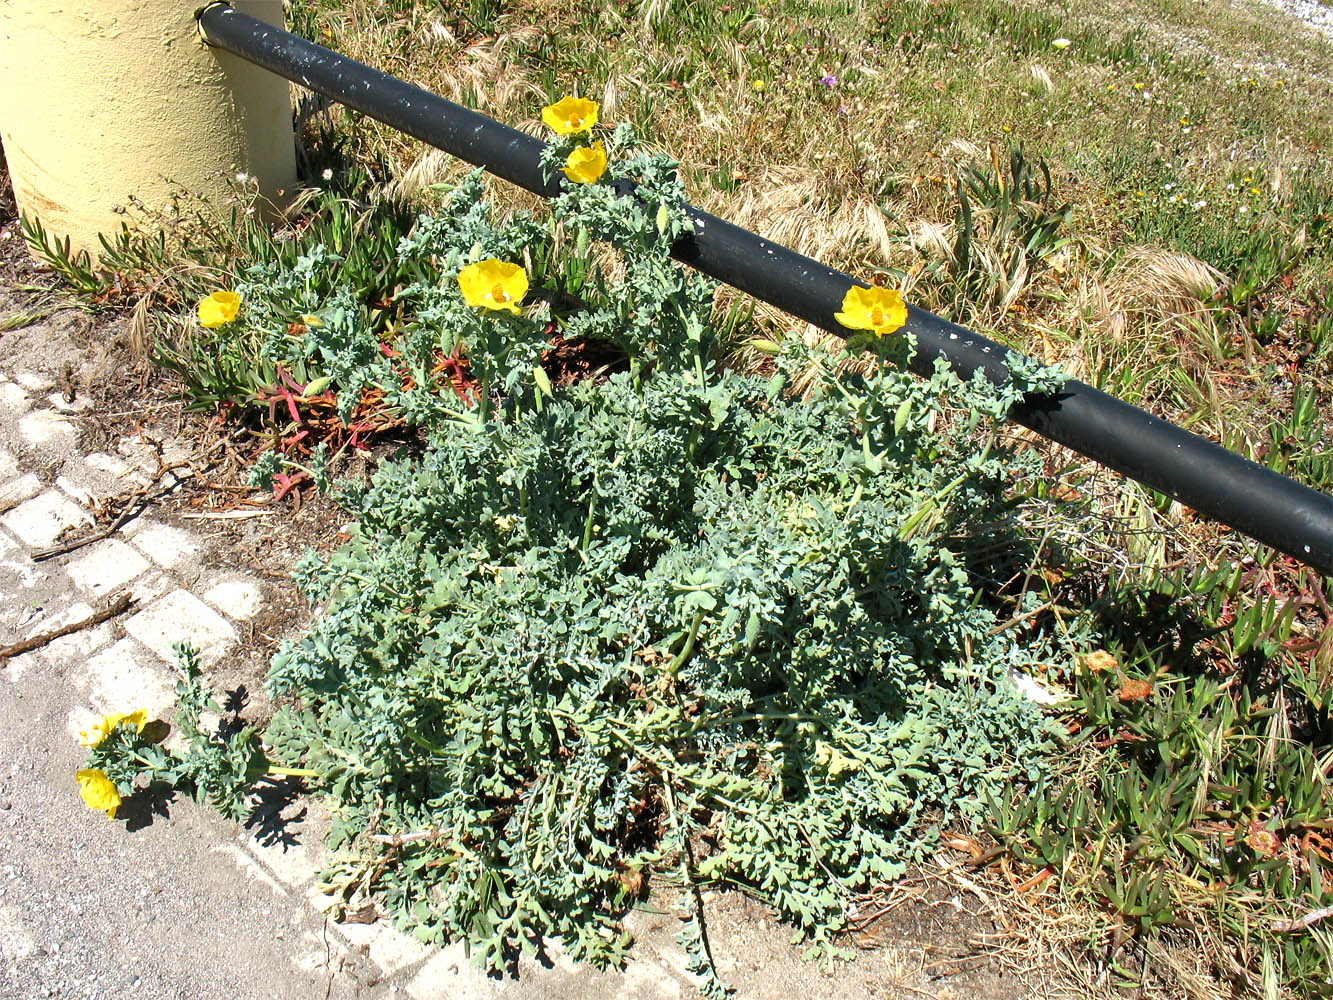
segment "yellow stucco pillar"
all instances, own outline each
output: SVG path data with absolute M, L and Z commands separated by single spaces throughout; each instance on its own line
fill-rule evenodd
M 116 233 L 126 217 L 115 210 L 136 196 L 150 212 L 165 209 L 174 193 L 201 194 L 224 220 L 230 208 L 235 175 L 242 172 L 256 179 L 262 196 L 277 201 L 297 180 L 288 83 L 231 55 L 209 48 L 199 37 L 195 17 L 204 0 L 0 0 L 0 135 L 19 210 L 95 258 L 100 249 L 98 233 Z M 278 26 L 283 25 L 282 0 L 232 0 L 237 9 Z

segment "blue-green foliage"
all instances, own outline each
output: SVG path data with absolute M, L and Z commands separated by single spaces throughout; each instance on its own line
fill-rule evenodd
M 1012 529 L 1008 484 L 1033 470 L 998 445 L 995 429 L 1009 402 L 1046 376 L 1026 370 L 1000 390 L 946 372 L 920 382 L 898 369 L 913 345 L 903 336 L 870 343 L 881 361 L 868 375 L 822 379 L 823 391 L 805 402 L 783 392 L 795 371 L 831 360 L 791 349 L 770 379 L 729 373 L 711 362 L 710 283 L 670 262 L 669 243 L 688 227 L 671 162 L 638 155 L 597 184 L 573 186 L 552 207 L 567 232 L 610 242 L 624 260 L 623 282 L 592 273 L 580 308 L 558 318 L 567 332 L 612 340 L 630 357 L 624 373 L 555 390 L 538 368 L 553 311 L 535 286 L 521 318 L 466 307 L 455 278 L 471 260 L 551 256 L 546 227 L 523 217 L 493 228 L 472 177 L 441 216 L 421 219 L 399 252 L 424 277 L 399 295 L 414 306 L 391 360 L 342 292 L 302 306 L 320 318 L 300 339 L 271 338 L 271 351 L 317 360 L 341 396 L 375 384 L 426 436 L 426 453 L 382 463 L 369 483 L 342 486 L 351 540 L 328 558 L 307 555 L 295 576 L 319 614 L 273 658 L 267 685 L 284 704 L 265 736 L 281 762 L 314 770 L 335 811 L 332 844 L 346 857 L 347 886 L 378 891 L 387 910 L 427 941 L 466 937 L 493 968 L 547 936 L 594 963 L 616 962 L 628 943 L 618 923 L 646 874 L 752 887 L 830 954 L 850 898 L 931 853 L 942 822 L 977 811 L 981 791 L 1034 776 L 1050 734 L 1039 713 L 1011 690 L 1005 673 L 1051 653 L 1000 628 L 973 585 L 974 564 Z M 432 358 L 462 353 L 481 387 L 478 400 L 441 386 L 431 375 Z M 707 992 L 720 993 L 697 920 L 683 937 Z M 638 182 L 638 201 L 615 184 L 631 173 Z

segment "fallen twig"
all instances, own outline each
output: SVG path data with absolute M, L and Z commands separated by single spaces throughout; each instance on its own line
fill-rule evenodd
M 1333 907 L 1324 907 L 1312 911 L 1301 917 L 1291 920 L 1277 920 L 1273 922 L 1272 929 L 1277 932 L 1291 932 L 1305 929 L 1316 923 L 1333 916 Z
M 246 519 L 269 516 L 273 516 L 276 512 L 271 510 L 251 509 L 231 509 L 227 511 L 203 513 L 185 513 L 178 515 L 184 519 L 215 520 L 227 520 Z
M 106 608 L 91 615 L 81 621 L 39 634 L 30 638 L 6 647 L 0 647 L 0 659 L 11 658 L 41 647 L 56 639 L 75 632 L 98 625 L 128 610 L 135 602 L 129 594 L 122 594 Z
M 33 562 L 41 561 L 65 554 L 106 538 L 115 533 L 125 523 L 142 512 L 154 500 L 174 490 L 181 480 L 177 476 L 177 482 L 156 492 L 152 491 L 164 475 L 178 469 L 191 467 L 189 462 L 182 462 L 161 468 L 150 483 L 134 491 L 119 515 L 109 527 L 58 545 L 32 553 Z

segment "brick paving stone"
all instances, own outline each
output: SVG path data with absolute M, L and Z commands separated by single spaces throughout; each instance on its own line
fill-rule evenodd
M 0 662 L 0 672 L 9 682 L 17 682 L 29 669 L 42 666 L 42 662 L 35 651 L 15 657 L 8 658 Z
M 15 457 L 8 451 L 0 449 L 0 480 L 7 480 L 17 475 L 18 471 L 18 466 Z
M 5 512 L 40 493 L 42 489 L 41 481 L 33 474 L 30 473 L 8 481 L 0 485 L 0 512 Z
M 414 1000 L 483 1000 L 493 994 L 485 974 L 473 965 L 461 942 L 438 950 L 434 956 L 427 960 L 420 970 L 406 986 L 406 993 Z
M 17 417 L 27 412 L 31 405 L 30 397 L 21 387 L 11 382 L 0 384 L 0 411 L 8 414 L 12 417 Z
M 220 844 L 212 847 L 212 852 L 228 855 L 249 878 L 263 883 L 279 897 L 285 896 L 286 888 L 239 846 L 235 844 Z
M 178 528 L 158 522 L 137 519 L 130 522 L 122 532 L 130 538 L 133 545 L 164 569 L 172 569 L 194 556 L 198 550 L 198 545 L 189 533 Z
M 66 529 L 82 524 L 91 524 L 91 519 L 87 512 L 56 490 L 49 490 L 16 507 L 1 517 L 0 521 L 25 543 L 32 548 L 48 548 Z
M 262 605 L 263 595 L 261 587 L 257 582 L 246 579 L 233 579 L 223 581 L 213 586 L 203 593 L 203 598 L 229 617 L 235 620 L 246 621 L 254 617 Z
M 147 708 L 150 718 L 168 717 L 175 704 L 175 678 L 170 669 L 155 661 L 151 654 L 131 638 L 126 637 L 89 659 L 83 669 L 81 681 L 89 688 L 94 712 L 131 711 L 140 707 Z
M 47 395 L 46 400 L 52 409 L 65 413 L 79 413 L 88 409 L 94 404 L 90 396 L 77 394 L 72 402 L 66 400 L 63 393 L 58 392 Z
M 295 843 L 284 843 L 280 835 L 272 836 L 265 832 L 261 823 L 241 832 L 242 844 L 276 879 L 291 889 L 298 890 L 310 884 L 322 865 L 322 850 L 318 838 L 305 834 Z M 302 802 L 302 809 L 316 804 Z
M 435 947 L 423 944 L 410 935 L 398 931 L 388 923 L 363 924 L 349 922 L 337 924 L 338 930 L 354 951 L 363 951 L 387 974 L 391 975 L 425 960 L 435 954 Z
M 10 580 L 17 584 L 18 588 L 24 590 L 30 589 L 40 580 L 44 578 L 44 573 L 31 560 L 23 547 L 11 539 L 7 533 L 0 531 L 0 580 Z M 14 595 L 7 595 L 12 602 Z
M 156 471 L 158 464 L 157 451 L 139 436 L 123 437 L 117 442 L 116 449 L 129 463 L 131 467 L 152 472 Z
M 62 669 L 87 659 L 92 653 L 111 642 L 114 637 L 114 628 L 110 622 L 104 622 L 96 627 L 86 628 L 54 640 L 36 650 L 37 655 L 47 663 Z M 77 602 L 27 627 L 24 632 L 27 637 L 85 620 L 93 614 L 94 608 L 84 602 Z
M 229 651 L 238 640 L 235 630 L 222 616 L 186 590 L 178 589 L 156 600 L 125 623 L 126 631 L 169 663 L 175 660 L 172 644 L 179 641 L 189 642 L 199 648 L 201 661 L 206 665 L 215 662 Z
M 129 589 L 131 598 L 139 607 L 146 607 L 149 603 L 174 589 L 177 585 L 170 575 L 164 572 L 156 570 L 137 578 L 133 581 Z
M 85 457 L 72 457 L 64 463 L 56 484 L 80 502 L 91 505 L 91 498 L 101 499 L 122 496 L 147 482 L 146 478 L 134 471 L 124 462 L 106 455 L 99 455 Z
M 145 481 L 136 473 L 132 467 L 120 458 L 101 452 L 93 452 L 82 458 L 87 466 L 99 473 L 116 480 L 125 480 L 130 481 L 137 485 Z
M 82 506 L 91 507 L 98 498 L 98 492 L 81 486 L 69 478 L 63 475 L 56 478 L 55 485 Z
M 55 384 L 49 377 L 33 372 L 21 371 L 14 374 L 13 380 L 32 393 L 41 393 L 46 392 L 53 388 Z
M 105 622 L 95 627 L 83 629 L 77 632 L 53 640 L 36 652 L 47 663 L 60 669 L 67 669 L 71 666 L 83 661 L 115 639 L 115 631 L 111 622 Z
M 168 465 L 188 461 L 193 453 L 189 445 L 181 441 L 167 441 L 162 444 L 160 458 L 158 450 L 138 435 L 121 438 L 117 443 L 116 449 L 132 466 L 151 475 L 158 471 L 159 461 Z M 181 476 L 188 475 L 184 470 L 180 470 Z
M 117 590 L 152 567 L 151 563 L 135 549 L 122 541 L 113 538 L 97 542 L 67 564 L 66 569 L 77 588 L 98 597 Z
M 21 418 L 19 422 L 20 433 L 29 444 L 35 446 L 45 445 L 72 446 L 77 436 L 77 426 L 67 417 L 55 411 L 43 409 L 29 413 Z

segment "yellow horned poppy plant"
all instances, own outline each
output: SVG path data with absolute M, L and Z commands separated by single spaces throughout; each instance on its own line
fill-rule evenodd
M 85 746 L 96 746 L 120 724 L 125 723 L 135 726 L 137 732 L 141 733 L 148 722 L 147 709 L 140 708 L 130 713 L 111 713 L 106 715 L 97 723 L 88 730 L 80 731 L 80 743 Z
M 589 132 L 597 124 L 599 107 L 595 101 L 567 96 L 556 103 L 543 108 L 542 117 L 545 124 L 560 136 Z
M 108 819 L 114 820 L 116 812 L 121 804 L 122 799 L 115 785 L 101 769 L 82 769 L 75 774 L 82 799 L 89 808 L 105 811 Z
M 459 272 L 458 282 L 465 301 L 469 306 L 493 310 L 503 310 L 518 315 L 519 305 L 529 286 L 528 277 L 522 266 L 491 258 L 468 265 Z
M 571 152 L 562 171 L 573 182 L 584 184 L 596 182 L 607 170 L 607 156 L 603 142 L 597 141 L 590 147 L 579 147 Z
M 198 303 L 197 312 L 199 323 L 206 328 L 217 328 L 234 320 L 239 312 L 240 296 L 234 292 L 220 290 L 212 293 Z
M 906 323 L 907 308 L 898 291 L 879 287 L 864 288 L 854 285 L 846 294 L 842 303 L 842 311 L 835 313 L 834 318 L 842 325 L 851 329 L 873 331 L 876 336 L 883 337 L 896 331 Z

